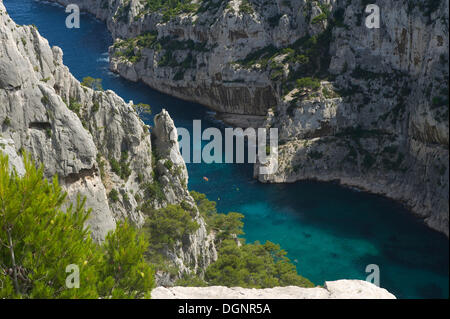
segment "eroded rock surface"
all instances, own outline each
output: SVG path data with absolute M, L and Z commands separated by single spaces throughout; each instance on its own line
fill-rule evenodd
M 50 46 L 34 26 L 18 26 L 8 15 L 0 0 L 0 150 L 9 156 L 10 164 L 15 167 L 18 173 L 23 173 L 23 163 L 20 154 L 23 149 L 38 162 L 44 164 L 45 176 L 50 179 L 56 174 L 68 195 L 68 204 L 76 200 L 78 196 L 86 197 L 86 206 L 93 210 L 88 221 L 94 239 L 101 242 L 109 231 L 115 229 L 117 222 L 127 219 L 138 227 L 144 225 L 144 217 L 139 205 L 149 200 L 156 209 L 168 204 L 178 204 L 183 201 L 188 201 L 197 209 L 187 189 L 188 179 L 187 171 L 176 144 L 172 145 L 171 130 L 176 130 L 168 113 L 164 111 L 156 119 L 156 147 L 154 152 L 160 154 L 158 164 L 171 158 L 180 174 L 161 170 L 166 167 L 152 167 L 152 145 L 149 127 L 143 123 L 135 111 L 132 102 L 127 103 L 112 91 L 95 90 L 80 84 L 63 64 L 63 54 L 60 48 Z M 197 212 L 195 219 L 201 227 L 196 232 L 165 253 L 169 260 L 178 266 L 180 277 L 183 273 L 206 268 L 208 264 L 217 258 L 213 237 L 207 233 L 204 222 Z M 146 192 L 146 185 L 154 183 L 154 170 L 160 170 L 166 198 L 158 203 Z
M 155 288 L 152 292 L 152 299 L 395 299 L 395 296 L 384 289 L 367 282 L 359 280 L 339 280 L 326 282 L 323 288 L 318 287 L 312 288 L 303 288 L 294 286 L 259 289 L 249 289 L 237 287 L 230 288 L 221 286 L 201 287 L 173 287 L 169 288 L 161 287 Z

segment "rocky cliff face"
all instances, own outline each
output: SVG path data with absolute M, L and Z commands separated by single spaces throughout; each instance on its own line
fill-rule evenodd
M 158 287 L 152 291 L 152 299 L 395 299 L 395 296 L 384 289 L 367 282 L 359 280 L 339 280 L 335 281 L 326 282 L 323 288 L 318 287 L 312 288 L 302 288 L 293 286 L 262 289 L 249 289 L 236 287 L 232 288 L 219 286 L 207 287 L 170 287 L 172 288 Z
M 268 119 L 267 125 L 279 127 L 282 145 L 279 150 L 280 169 L 272 176 L 257 176 L 261 181 L 278 182 L 291 182 L 301 179 L 337 180 L 344 184 L 387 196 L 405 203 L 413 211 L 422 217 L 429 226 L 448 235 L 449 193 L 448 147 L 449 143 L 448 109 L 448 1 L 422 1 L 414 5 L 405 1 L 376 1 L 381 9 L 381 29 L 367 29 L 358 17 L 363 8 L 362 3 L 353 0 L 342 12 L 341 25 L 333 28 L 333 40 L 330 46 L 329 81 L 321 81 L 320 89 L 315 93 L 303 93 L 301 98 L 293 102 L 288 94 L 277 109 L 277 115 Z
M 264 24 L 264 20 L 268 16 L 242 14 L 239 9 L 240 1 L 231 1 L 227 7 L 227 1 L 196 2 L 193 8 L 201 8 L 202 14 L 187 13 L 178 15 L 167 21 L 166 15 L 150 10 L 142 1 L 128 0 L 71 1 L 65 0 L 54 0 L 61 4 L 78 3 L 82 9 L 92 13 L 98 18 L 106 21 L 109 30 L 117 42 L 110 50 L 111 62 L 110 68 L 129 80 L 136 81 L 141 80 L 153 88 L 177 97 L 197 102 L 224 113 L 259 116 L 251 120 L 259 122 L 265 117 L 268 108 L 277 104 L 276 89 L 266 74 L 245 69 L 232 63 L 245 57 L 252 51 L 267 45 L 274 40 L 281 43 L 288 41 L 290 34 L 305 34 L 303 21 L 287 34 L 281 31 L 277 33 L 282 39 L 272 33 Z M 130 44 L 135 41 L 121 41 L 121 39 L 136 39 L 143 34 L 146 38 L 146 45 L 142 47 Z M 274 10 L 274 4 L 268 3 L 268 10 L 264 9 L 265 14 L 271 15 Z M 173 51 L 163 49 L 166 45 L 173 47 Z M 285 11 L 291 11 L 287 7 L 283 7 Z M 300 8 L 295 4 L 293 10 Z M 156 35 L 155 41 L 149 39 Z
M 192 1 L 192 6 L 176 10 L 169 14 L 162 8 L 153 8 L 140 1 L 128 0 L 103 0 L 93 1 L 77 0 L 82 8 L 105 20 L 116 42 L 110 49 L 110 68 L 131 81 L 141 80 L 156 89 L 177 97 L 198 102 L 223 113 L 221 118 L 235 125 L 278 127 L 280 136 L 279 169 L 275 174 L 260 176 L 256 165 L 255 176 L 262 182 L 291 182 L 303 179 L 335 180 L 398 200 L 423 217 L 428 225 L 448 235 L 449 191 L 448 148 L 449 143 L 448 112 L 448 0 L 395 1 L 381 0 L 373 1 L 381 10 L 381 29 L 370 29 L 365 26 L 367 0 L 286 1 L 236 0 Z M 68 0 L 53 0 L 65 4 Z
M 177 139 L 173 140 L 173 133 L 177 131 L 166 110 L 156 117 L 155 134 L 150 134 L 149 128 L 140 120 L 131 103 L 126 103 L 112 91 L 94 90 L 80 84 L 63 64 L 61 48 L 51 47 L 34 26 L 18 26 L 10 18 L 0 0 L 0 123 L 1 127 L 0 150 L 9 155 L 10 162 L 19 172 L 24 171 L 20 155 L 23 150 L 31 154 L 33 158 L 44 165 L 46 177 L 50 178 L 56 174 L 68 194 L 69 201 L 75 201 L 78 196 L 86 197 L 86 206 L 93 209 L 88 222 L 95 240 L 102 241 L 108 232 L 114 229 L 117 221 L 128 219 L 138 227 L 143 226 L 144 218 L 139 205 L 149 200 L 155 208 L 187 201 L 196 206 L 187 189 L 188 177 L 185 165 L 179 153 Z M 195 219 L 200 225 L 199 229 L 177 245 L 175 250 L 168 250 L 166 254 L 178 267 L 180 274 L 187 271 L 202 269 L 217 258 L 213 240 L 206 230 L 204 221 L 197 212 Z M 146 192 L 146 186 L 155 182 L 154 170 L 161 171 L 158 175 L 166 197 L 158 202 Z M 174 169 L 180 173 L 176 176 L 159 165 L 170 158 L 174 162 Z M 159 161 L 152 165 L 152 152 L 158 154 Z M 152 149 L 152 137 L 157 145 Z
M 166 254 L 177 267 L 181 273 L 188 273 L 193 272 L 202 275 L 207 266 L 217 259 L 217 252 L 214 243 L 214 235 L 207 231 L 205 222 L 201 216 L 197 208 L 194 200 L 187 189 L 188 177 L 187 168 L 179 150 L 178 135 L 176 128 L 173 121 L 166 110 L 163 111 L 154 117 L 155 124 L 152 130 L 152 135 L 158 158 L 155 169 L 157 173 L 158 179 L 164 193 L 166 199 L 164 204 L 179 204 L 188 205 L 194 209 L 195 213 L 194 219 L 200 226 L 196 232 L 188 236 L 176 244 L 174 249 L 167 250 Z M 171 284 L 173 279 L 164 274 L 158 273 L 157 275 L 158 283 L 166 286 Z M 167 165 L 168 161 L 172 165 Z

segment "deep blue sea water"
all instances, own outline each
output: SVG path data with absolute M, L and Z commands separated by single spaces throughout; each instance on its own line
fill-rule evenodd
M 293 184 L 269 185 L 257 183 L 252 177 L 252 166 L 247 164 L 188 164 L 190 189 L 206 193 L 209 199 L 217 201 L 220 212 L 236 211 L 245 214 L 245 236 L 249 242 L 270 240 L 282 246 L 296 265 L 299 273 L 321 286 L 326 280 L 349 279 L 366 279 L 365 267 L 369 264 L 377 264 L 380 268 L 381 285 L 400 298 L 449 298 L 449 241 L 445 236 L 429 229 L 418 219 L 401 206 L 385 198 L 348 189 L 331 183 L 299 182 Z M 201 119 L 203 127 L 211 126 L 223 128 L 222 124 L 214 119 L 211 112 L 198 104 L 186 102 L 157 92 L 142 84 L 129 82 L 108 71 L 108 47 L 112 42 L 105 25 L 86 14 L 82 14 L 81 29 L 66 29 L 65 24 L 66 16 L 62 7 L 31 0 L 3 0 L 5 5 L 13 19 L 19 24 L 33 24 L 37 26 L 41 34 L 49 40 L 50 44 L 60 46 L 64 52 L 64 62 L 79 80 L 88 75 L 103 79 L 103 88 L 113 90 L 126 100 L 151 104 L 154 115 L 164 108 L 169 111 L 177 127 L 192 128 L 192 119 Z M 152 124 L 150 116 L 145 122 Z M 209 177 L 207 183 L 202 176 Z

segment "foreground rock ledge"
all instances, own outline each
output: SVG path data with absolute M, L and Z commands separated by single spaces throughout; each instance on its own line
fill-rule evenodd
M 152 292 L 152 299 L 397 299 L 394 295 L 390 293 L 386 290 L 368 282 L 359 280 L 339 280 L 326 282 L 323 288 L 319 287 L 311 288 L 303 288 L 295 286 L 269 288 L 263 289 L 251 289 L 236 287 L 230 288 L 221 286 L 201 287 L 169 287 L 171 288 L 159 287 L 155 288 Z

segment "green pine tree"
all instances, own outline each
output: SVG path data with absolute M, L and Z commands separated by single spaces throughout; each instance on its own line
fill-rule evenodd
M 84 207 L 85 201 L 79 198 L 76 205 L 63 208 L 66 203 L 66 193 L 61 190 L 56 175 L 51 183 L 44 178 L 43 167 L 36 168 L 35 164 L 28 156 L 24 156 L 25 175 L 19 176 L 15 171 L 11 172 L 8 165 L 8 158 L 0 153 L 0 298 L 80 298 L 149 297 L 153 284 L 154 272 L 150 265 L 145 264 L 143 254 L 147 245 L 132 227 L 125 223 L 119 224 L 115 232 L 109 234 L 102 248 L 92 241 L 89 229 L 84 226 L 89 214 Z M 70 273 L 65 271 L 68 265 L 76 265 L 79 269 L 79 288 L 69 289 L 65 283 Z M 119 273 L 115 267 L 121 267 Z
M 119 223 L 115 232 L 108 235 L 102 248 L 104 252 L 105 262 L 101 272 L 102 282 L 100 290 L 102 295 L 109 296 L 113 298 L 150 298 L 150 292 L 154 285 L 154 271 L 144 259 L 143 257 L 148 248 L 148 243 L 142 234 L 138 234 L 136 230 L 127 223 Z

